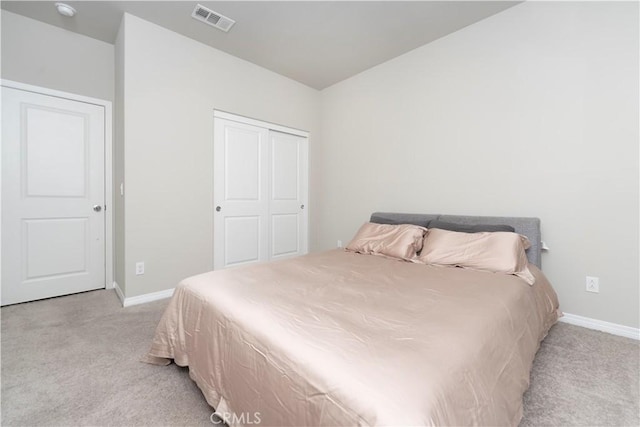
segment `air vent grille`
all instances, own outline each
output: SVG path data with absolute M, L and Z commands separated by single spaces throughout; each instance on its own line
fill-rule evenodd
M 193 18 L 226 32 L 235 24 L 235 21 L 223 15 L 213 11 L 199 4 L 195 8 L 192 14 Z
M 221 18 L 219 15 L 216 15 L 212 13 L 207 17 L 207 22 L 211 23 L 212 25 L 216 25 Z

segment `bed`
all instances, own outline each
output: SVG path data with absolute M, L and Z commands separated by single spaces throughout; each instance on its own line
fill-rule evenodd
M 231 425 L 258 424 L 266 426 L 411 425 L 518 425 L 522 416 L 522 395 L 527 390 L 532 362 L 541 341 L 558 318 L 558 301 L 555 293 L 541 270 L 540 220 L 532 218 L 475 217 L 374 213 L 370 222 L 419 224 L 435 219 L 468 224 L 508 224 L 532 243 L 526 254 L 535 282 L 531 286 L 517 276 L 458 268 L 432 266 L 337 249 L 269 263 L 211 272 L 185 279 L 179 284 L 158 326 L 146 362 L 162 365 L 173 361 L 180 366 L 189 366 L 189 375 L 197 384 L 209 404 Z

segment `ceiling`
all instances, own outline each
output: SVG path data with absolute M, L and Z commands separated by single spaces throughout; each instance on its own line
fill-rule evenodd
M 71 19 L 57 14 L 53 1 L 1 1 L 1 7 L 6 10 L 114 44 L 123 12 L 129 13 L 298 81 L 313 88 L 322 89 L 386 61 L 515 5 L 518 1 L 254 1 L 65 1 L 77 10 L 77 15 Z M 236 21 L 227 34 L 190 17 L 197 2 Z

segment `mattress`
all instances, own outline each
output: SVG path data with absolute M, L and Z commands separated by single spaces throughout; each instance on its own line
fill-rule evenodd
M 533 265 L 529 266 L 537 281 L 532 287 L 516 276 L 449 267 L 437 267 L 354 253 L 337 249 L 276 262 L 211 272 L 186 279 L 179 284 L 159 324 L 146 360 L 158 364 L 174 363 L 189 367 L 189 374 L 218 413 L 234 414 L 230 424 L 241 424 L 250 414 L 257 415 L 262 426 L 370 425 L 518 425 L 522 415 L 522 397 L 528 386 L 533 359 L 540 343 L 559 316 L 557 296 L 542 272 Z

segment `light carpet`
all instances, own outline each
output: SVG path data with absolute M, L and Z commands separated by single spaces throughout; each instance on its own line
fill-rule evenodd
M 209 418 L 212 412 L 199 390 L 189 377 L 187 369 L 172 365 L 165 367 L 143 364 L 139 360 L 145 353 L 168 299 L 122 309 L 114 291 L 102 290 L 6 307 L 1 310 L 1 421 L 3 426 L 35 426 L 44 425 L 67 426 L 161 426 L 212 425 Z M 530 389 L 525 395 L 524 418 L 520 426 L 640 426 L 640 342 L 561 323 L 554 326 L 542 345 L 534 363 Z

